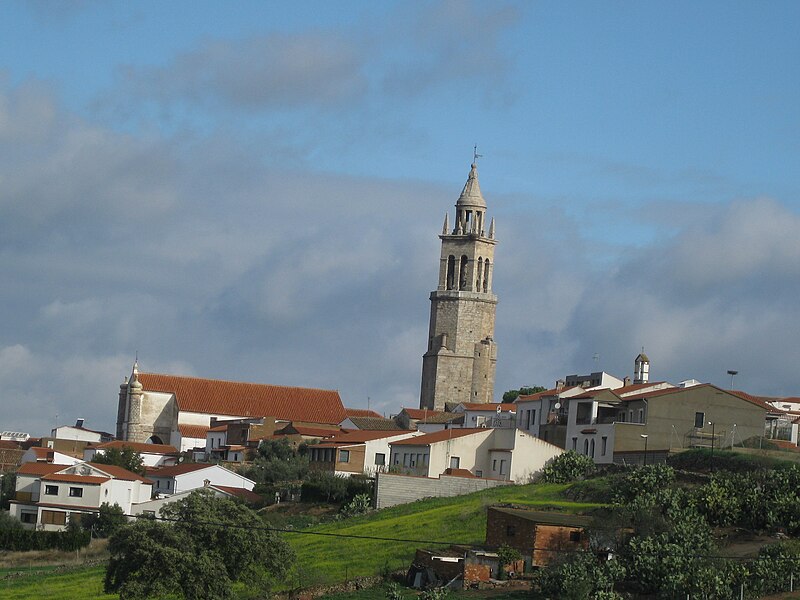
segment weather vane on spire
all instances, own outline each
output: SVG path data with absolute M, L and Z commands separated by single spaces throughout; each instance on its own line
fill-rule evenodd
M 474 145 L 473 160 L 473 164 L 476 164 L 478 158 L 482 158 L 484 156 L 477 153 L 477 145 L 478 144 Z

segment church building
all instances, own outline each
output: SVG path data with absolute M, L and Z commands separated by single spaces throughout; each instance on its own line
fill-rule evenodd
M 456 204 L 454 228 L 450 228 L 449 217 L 446 213 L 440 240 L 442 239 L 438 287 L 430 294 L 431 306 L 428 345 L 423 360 L 420 409 L 443 410 L 446 403 L 488 403 L 493 401 L 497 351 L 493 340 L 497 299 L 492 289 L 492 278 L 494 266 L 495 224 L 493 218 L 487 232 L 486 204 L 479 186 L 477 166 L 473 161 L 467 181 Z
M 338 391 L 218 380 L 202 378 L 139 372 L 137 361 L 130 376 L 120 385 L 116 434 L 117 438 L 126 441 L 173 445 L 182 451 L 199 446 L 205 446 L 207 433 L 213 417 L 219 420 L 264 420 L 273 430 L 289 423 L 300 426 L 310 426 L 338 431 L 339 425 L 347 416 Z

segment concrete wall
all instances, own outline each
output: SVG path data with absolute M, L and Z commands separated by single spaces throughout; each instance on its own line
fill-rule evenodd
M 438 478 L 429 478 L 385 473 L 381 473 L 376 476 L 376 507 L 380 509 L 429 497 L 449 497 L 467 494 L 503 485 L 508 485 L 509 481 L 504 481 L 479 478 L 466 478 L 443 475 Z

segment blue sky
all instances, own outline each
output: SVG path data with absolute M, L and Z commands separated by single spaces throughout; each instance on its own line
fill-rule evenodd
M 338 389 L 349 406 L 371 405 L 388 414 L 417 401 L 430 293 L 436 282 L 439 227 L 465 181 L 474 143 L 479 146 L 481 187 L 498 224 L 497 291 L 498 392 L 600 367 L 625 376 L 641 346 L 646 346 L 655 378 L 676 381 L 692 377 L 727 386 L 726 369 L 739 369 L 737 385 L 755 394 L 800 395 L 797 292 L 800 287 L 800 72 L 799 4 L 792 2 L 424 2 L 338 3 L 86 2 L 5 2 L 0 7 L 0 275 L 9 285 L 0 297 L 0 417 L 4 428 L 43 433 L 57 419 L 90 418 L 96 426 L 113 430 L 115 391 L 137 351 L 144 370 Z

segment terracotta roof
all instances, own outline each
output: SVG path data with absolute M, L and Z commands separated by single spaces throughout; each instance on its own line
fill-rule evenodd
M 345 430 L 325 440 L 323 444 L 333 444 L 337 445 L 346 444 L 358 444 L 377 439 L 381 439 L 401 435 L 408 432 L 404 430 L 394 431 L 357 430 Z
M 443 411 L 428 410 L 426 409 L 402 408 L 402 411 L 406 413 L 409 418 L 417 420 L 432 416 L 433 415 L 446 414 L 450 414 Z
M 78 510 L 83 510 L 93 512 L 98 512 L 99 508 L 95 506 L 81 506 L 69 504 L 65 504 L 47 503 L 37 502 L 39 503 L 33 503 L 37 506 L 48 508 L 60 508 L 71 511 Z
M 230 495 L 241 499 L 247 503 L 254 504 L 262 501 L 264 499 L 258 494 L 245 488 L 237 488 L 228 486 L 214 485 L 212 483 L 209 487 L 222 491 Z
M 206 431 L 211 432 L 222 432 L 227 431 L 229 425 L 225 424 L 224 425 L 220 425 L 213 427 L 210 428 Z
M 48 463 L 28 462 L 23 464 L 17 469 L 17 474 L 22 475 L 33 475 L 38 476 L 50 474 L 64 469 L 67 466 Z
M 149 468 L 146 470 L 148 477 L 172 477 L 192 472 L 214 467 L 215 465 L 204 463 L 183 463 L 177 465 L 153 468 Z
M 110 465 L 92 462 L 86 464 L 88 464 L 94 468 L 109 475 L 115 479 L 131 481 L 138 481 L 150 484 L 152 482 L 146 478 L 121 467 L 114 465 Z
M 524 509 L 511 508 L 496 506 L 490 506 L 487 510 L 498 511 L 519 518 L 531 521 L 536 523 L 565 526 L 570 527 L 589 527 L 592 523 L 592 517 L 577 515 L 566 513 L 560 513 L 549 511 L 536 511 Z
M 17 442 L 12 441 L 8 440 L 0 440 L 0 449 L 19 449 L 21 448 L 19 443 Z
M 337 424 L 346 418 L 346 413 L 337 391 L 216 380 L 160 374 L 140 373 L 139 379 L 145 391 L 174 393 L 180 411 L 247 417 L 271 416 L 283 420 Z
M 50 481 L 74 483 L 82 483 L 94 485 L 99 485 L 110 480 L 110 477 L 94 476 L 87 475 L 87 476 L 72 474 L 54 473 L 41 477 L 41 481 Z
M 288 435 L 294 435 L 296 433 L 302 436 L 315 437 L 329 437 L 341 432 L 341 429 L 330 429 L 315 427 L 296 425 L 290 424 L 284 428 L 275 432 L 273 436 Z M 295 431 L 285 431 L 288 429 L 292 429 Z
M 191 438 L 201 439 L 205 439 L 207 430 L 208 432 L 209 426 L 198 425 L 179 424 L 178 429 L 182 437 Z
M 569 398 L 570 401 L 575 400 L 592 399 L 600 395 L 607 395 L 609 394 L 614 397 L 617 398 L 616 390 L 612 390 L 608 388 L 601 388 L 588 391 L 586 393 L 573 396 Z
M 445 475 L 455 476 L 459 477 L 470 478 L 477 478 L 473 473 L 466 469 L 456 468 L 448 468 L 442 473 Z
M 482 432 L 489 433 L 493 430 L 486 428 L 459 428 L 455 429 L 447 429 L 419 436 L 401 440 L 389 443 L 393 446 L 398 445 L 417 445 L 421 446 L 466 436 L 476 434 Z
M 780 413 L 785 411 L 774 406 L 760 397 L 754 396 L 745 392 L 736 390 L 726 390 L 730 393 L 760 407 L 772 412 L 776 412 Z
M 30 450 L 32 450 L 37 459 L 47 459 L 49 456 L 51 459 L 54 454 L 54 450 L 50 448 L 38 447 L 31 447 Z
M 467 410 L 478 411 L 489 411 L 496 412 L 499 407 L 501 412 L 508 412 L 515 411 L 516 407 L 514 403 L 461 403 L 460 405 Z
M 153 444 L 118 440 L 90 446 L 90 448 L 101 449 L 110 449 L 114 448 L 121 449 L 128 446 L 138 453 L 157 454 L 175 454 L 179 452 L 174 446 L 162 444 Z
M 396 424 L 394 420 L 381 417 L 363 417 L 354 416 L 348 418 L 358 429 L 365 430 L 402 431 L 402 428 Z
M 383 418 L 383 416 L 376 412 L 371 410 L 365 409 L 349 408 L 345 408 L 345 410 L 347 417 L 364 417 Z

